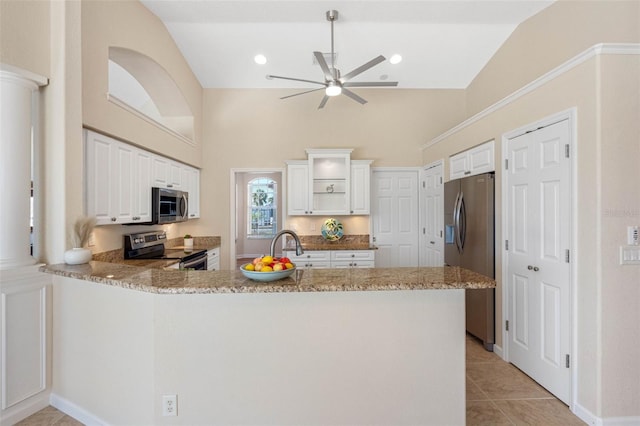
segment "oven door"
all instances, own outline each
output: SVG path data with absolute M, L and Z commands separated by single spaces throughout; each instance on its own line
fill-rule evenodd
M 207 262 L 207 255 L 205 251 L 204 253 L 195 257 L 191 258 L 185 258 L 180 264 L 179 268 L 182 270 L 207 270 L 208 265 Z

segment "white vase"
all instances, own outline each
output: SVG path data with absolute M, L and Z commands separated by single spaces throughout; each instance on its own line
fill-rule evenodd
M 66 264 L 75 265 L 88 263 L 92 257 L 92 253 L 90 249 L 86 248 L 74 248 L 67 250 L 64 254 L 64 259 Z
M 184 242 L 185 251 L 193 251 L 193 245 L 194 241 L 193 238 L 186 238 L 185 237 Z

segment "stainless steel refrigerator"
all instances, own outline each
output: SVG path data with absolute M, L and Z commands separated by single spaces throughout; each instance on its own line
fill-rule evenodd
M 445 264 L 463 267 L 495 279 L 494 246 L 494 172 L 448 181 L 444 186 Z M 466 331 L 482 340 L 486 350 L 492 351 L 495 340 L 495 330 L 494 289 L 467 289 L 466 294 Z

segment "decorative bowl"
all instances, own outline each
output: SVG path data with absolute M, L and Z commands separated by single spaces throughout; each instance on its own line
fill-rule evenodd
M 249 271 L 244 269 L 247 264 L 243 264 L 240 269 L 244 276 L 252 280 L 262 282 L 269 282 L 279 280 L 288 277 L 296 270 L 295 263 L 293 268 L 280 271 L 264 272 Z
M 343 237 L 343 227 L 342 223 L 338 220 L 333 218 L 330 218 L 325 221 L 321 228 L 321 233 L 324 238 L 329 241 L 336 241 Z

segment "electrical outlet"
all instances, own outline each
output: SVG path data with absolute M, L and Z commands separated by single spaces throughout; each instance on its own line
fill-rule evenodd
M 162 395 L 162 416 L 177 416 L 177 395 Z

